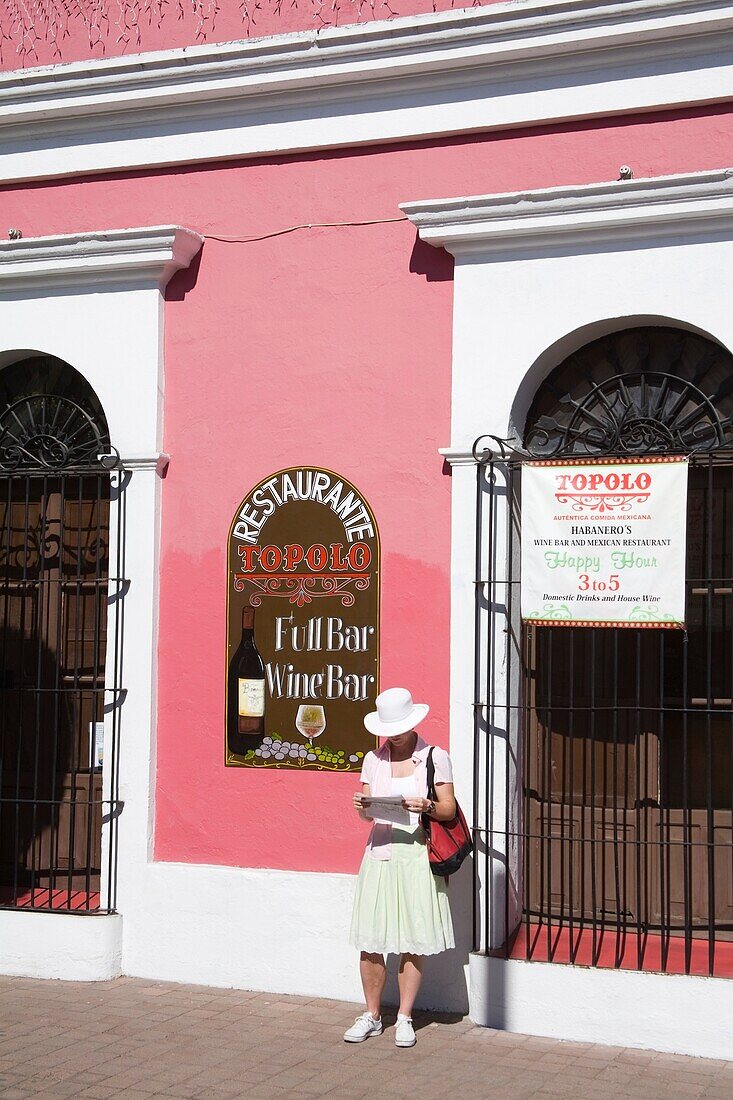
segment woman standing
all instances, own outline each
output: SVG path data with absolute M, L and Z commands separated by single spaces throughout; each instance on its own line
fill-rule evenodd
M 453 929 L 445 881 L 432 874 L 419 814 L 424 813 L 437 820 L 452 820 L 456 812 L 450 758 L 444 750 L 434 747 L 436 801 L 427 798 L 427 759 L 431 747 L 415 733 L 415 726 L 427 716 L 429 706 L 414 703 L 409 690 L 392 687 L 376 697 L 377 710 L 365 716 L 364 723 L 369 732 L 386 739 L 379 749 L 366 754 L 361 774 L 362 788 L 352 799 L 361 817 L 374 822 L 358 877 L 350 937 L 351 944 L 360 949 L 360 971 L 367 1010 L 343 1036 L 346 1042 L 359 1042 L 382 1032 L 381 999 L 386 979 L 385 953 L 400 954 L 398 980 L 400 1000 L 395 1036 L 396 1046 L 409 1047 L 417 1043 L 410 1015 L 421 983 L 424 957 L 454 947 Z M 391 823 L 370 810 L 370 798 L 401 795 L 403 811 L 409 811 L 409 823 Z

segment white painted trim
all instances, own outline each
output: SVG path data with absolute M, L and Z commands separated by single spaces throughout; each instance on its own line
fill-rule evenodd
M 529 0 L 297 34 L 34 69 L 0 75 L 0 179 L 5 181 L 392 141 L 725 101 L 733 97 L 733 0 Z
M 166 284 L 175 271 L 187 267 L 205 240 L 201 235 L 178 226 L 157 226 L 151 227 L 114 230 L 0 241 L 0 294 L 22 287 L 60 283 L 67 287 L 107 281 L 140 278 Z
M 469 197 L 401 203 L 400 208 L 416 226 L 422 240 L 456 254 L 464 252 L 516 251 L 522 248 L 553 248 L 572 243 L 578 248 L 584 244 L 623 239 L 631 235 L 637 240 L 658 237 L 671 230 L 683 234 L 719 233 L 733 225 L 733 168 L 663 177 Z
M 55 912 L 43 913 L 6 910 L 0 912 L 0 972 L 10 975 L 71 981 L 106 981 L 121 974 L 122 919 L 118 914 L 88 916 Z
M 600 47 L 634 44 L 641 38 L 645 44 L 731 30 L 732 10 L 728 0 L 528 0 L 523 4 L 507 3 L 245 40 L 21 70 L 0 74 L 0 107 L 4 125 L 38 120 L 40 110 L 44 119 L 73 117 L 118 107 L 133 109 L 179 103 L 183 95 L 200 102 L 268 91 L 292 91 L 316 80 L 319 87 L 350 82 L 360 75 L 370 79 L 437 71 L 445 67 L 463 68 L 467 61 L 499 64 L 526 58 L 547 65 L 562 56 Z
M 726 1060 L 731 1058 L 730 1004 L 733 987 L 730 980 L 508 960 L 472 954 L 469 959 L 471 1019 L 479 1025 L 512 1032 L 542 1035 L 567 1040 L 655 1050 L 663 1052 Z
M 165 452 L 157 452 L 147 455 L 121 455 L 119 465 L 124 469 L 129 471 L 140 470 L 154 470 L 162 477 L 170 462 L 170 455 Z
M 470 448 L 457 446 L 458 447 L 451 447 L 439 448 L 438 452 L 450 466 L 475 465 L 476 460 L 472 450 Z

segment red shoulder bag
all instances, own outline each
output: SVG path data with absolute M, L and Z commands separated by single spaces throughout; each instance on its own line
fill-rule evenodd
M 471 834 L 462 811 L 456 802 L 456 814 L 453 819 L 446 821 L 438 821 L 425 814 L 421 814 L 421 822 L 426 835 L 429 859 L 431 870 L 436 876 L 447 877 L 456 872 L 464 860 L 473 850 Z M 430 748 L 427 760 L 427 778 L 428 798 L 437 802 L 435 786 L 435 768 L 433 758 L 433 748 Z

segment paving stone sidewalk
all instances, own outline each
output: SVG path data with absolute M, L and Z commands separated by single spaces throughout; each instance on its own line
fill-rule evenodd
M 461 1017 L 417 1015 L 418 1045 L 412 1049 L 395 1049 L 392 1016 L 385 1013 L 386 1033 L 357 1046 L 343 1043 L 342 1032 L 361 1008 L 344 1002 L 188 986 L 124 978 L 99 985 L 0 977 L 0 1098 L 87 1097 L 103 1100 L 110 1097 L 313 1098 L 427 1098 L 562 1097 L 574 1100 L 733 1099 L 733 1063 L 536 1038 L 477 1028 Z

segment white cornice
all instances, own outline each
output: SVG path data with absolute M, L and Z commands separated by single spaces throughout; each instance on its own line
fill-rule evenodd
M 166 452 L 155 452 L 151 454 L 124 454 L 119 457 L 119 468 L 129 472 L 140 471 L 155 471 L 159 477 L 164 477 L 170 462 L 170 455 Z
M 733 168 L 700 173 L 502 194 L 403 203 L 400 208 L 416 226 L 422 240 L 456 254 L 471 252 L 519 252 L 534 248 L 557 247 L 580 238 L 593 241 L 648 238 L 673 232 L 698 235 L 733 228 Z
M 733 0 L 528 0 L 320 31 L 15 72 L 0 76 L 0 179 L 9 180 L 397 140 L 733 99 Z
M 190 230 L 175 226 L 157 226 L 32 238 L 0 242 L 0 294 L 22 287 L 60 282 L 66 287 L 110 282 L 143 280 L 164 286 L 175 271 L 187 267 L 201 247 L 204 238 Z
M 600 47 L 645 44 L 731 30 L 732 6 L 728 0 L 530 0 L 356 25 L 79 63 L 35 68 L 0 75 L 0 111 L 4 125 L 37 119 L 39 109 L 46 119 L 76 116 L 124 104 L 126 109 L 177 103 L 183 93 L 191 101 L 219 100 L 234 96 L 309 87 L 315 78 L 319 87 L 352 82 L 361 76 L 370 79 L 464 66 L 468 63 L 496 64 L 531 59 L 544 61 Z
M 476 459 L 472 449 L 461 447 L 448 446 L 450 447 L 439 448 L 438 452 L 442 457 L 451 467 L 458 466 L 472 466 L 476 464 Z

